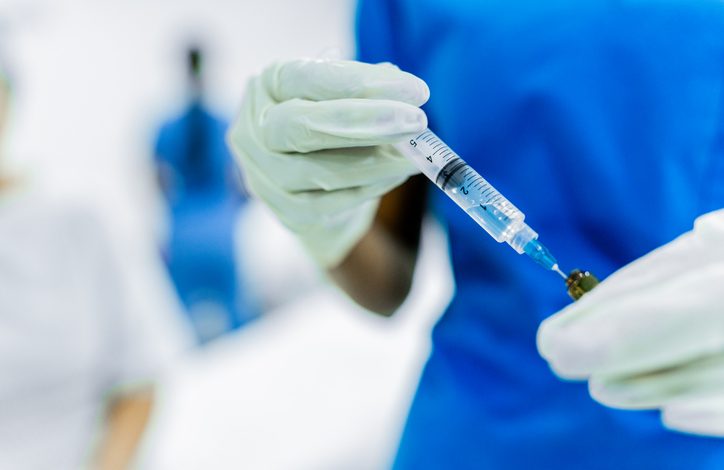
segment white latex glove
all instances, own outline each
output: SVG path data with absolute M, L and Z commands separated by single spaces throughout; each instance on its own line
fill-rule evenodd
M 427 126 L 426 116 L 419 107 L 427 101 L 430 92 L 422 80 L 389 64 L 374 65 L 351 61 L 297 60 L 273 65 L 249 82 L 240 115 L 228 134 L 228 141 L 243 169 L 247 186 L 253 194 L 266 203 L 286 226 L 297 234 L 312 256 L 324 267 L 332 267 L 338 264 L 370 228 L 381 196 L 419 171 L 390 145 L 412 134 L 422 132 Z
M 724 211 L 717 211 L 698 218 L 694 230 L 623 268 L 577 302 L 543 322 L 538 333 L 538 350 L 559 376 L 571 379 L 588 379 L 591 396 L 602 403 L 616 408 L 637 409 L 661 408 L 663 423 L 670 428 L 693 433 L 724 436 Z

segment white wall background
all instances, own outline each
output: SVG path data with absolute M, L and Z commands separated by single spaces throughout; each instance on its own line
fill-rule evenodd
M 4 51 L 17 82 L 16 105 L 8 159 L 11 166 L 29 169 L 46 179 L 71 186 L 86 186 L 111 202 L 121 220 L 131 226 L 143 221 L 146 225 L 154 213 L 142 213 L 152 199 L 148 159 L 154 127 L 181 105 L 184 95 L 182 51 L 189 38 L 199 38 L 209 50 L 207 63 L 211 103 L 230 117 L 238 105 L 247 78 L 273 60 L 301 56 L 320 56 L 332 52 L 344 57 L 352 55 L 354 0 L 127 0 L 123 1 L 61 0 L 0 0 L 0 24 L 5 33 L 0 33 L 0 51 Z

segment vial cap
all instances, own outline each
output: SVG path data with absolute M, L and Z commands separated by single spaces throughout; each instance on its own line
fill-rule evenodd
M 568 293 L 573 300 L 578 300 L 586 293 L 592 290 L 599 284 L 599 280 L 594 275 L 587 271 L 582 271 L 578 269 L 574 269 L 569 275 L 565 282 L 566 282 Z

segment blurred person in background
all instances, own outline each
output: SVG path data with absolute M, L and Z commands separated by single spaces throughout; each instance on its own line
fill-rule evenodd
M 358 62 L 301 60 L 273 64 L 251 81 L 229 139 L 243 168 L 248 189 L 267 204 L 344 290 L 361 305 L 387 316 L 394 312 L 407 295 L 415 266 L 422 217 L 430 201 L 447 223 L 456 294 L 432 333 L 433 347 L 411 407 L 394 466 L 399 469 L 479 468 L 484 469 L 724 469 L 724 441 L 666 431 L 655 412 L 636 413 L 605 408 L 591 401 L 585 384 L 558 381 L 536 350 L 537 325 L 568 302 L 561 280 L 489 238 L 464 212 L 420 177 L 407 178 L 418 172 L 391 144 L 420 135 L 428 125 L 523 210 L 565 267 L 579 262 L 604 277 L 689 229 L 695 217 L 724 206 L 722 94 L 724 87 L 724 3 L 718 0 L 629 2 L 571 0 L 495 2 L 392 0 L 360 0 L 358 12 Z M 714 213 L 672 251 L 665 249 L 611 290 L 605 283 L 556 324 L 567 334 L 542 335 L 546 354 L 571 377 L 586 377 L 593 362 L 612 372 L 652 372 L 638 380 L 610 382 L 621 391 L 617 404 L 636 402 L 659 406 L 646 392 L 666 390 L 665 398 L 696 403 L 696 393 L 716 389 L 717 360 L 678 374 L 655 374 L 645 366 L 668 365 L 722 351 L 721 319 L 721 269 L 697 269 L 724 240 L 723 213 Z M 672 427 L 702 433 L 724 420 L 709 408 L 691 408 L 698 420 Z M 616 302 L 624 286 L 628 302 Z M 586 360 L 574 366 L 578 352 Z M 695 331 L 707 338 L 699 345 Z
M 153 407 L 155 377 L 179 351 L 184 341 L 183 326 L 174 331 L 174 311 L 179 309 L 152 247 L 129 246 L 116 240 L 96 210 L 83 201 L 41 187 L 38 181 L 0 173 L 0 469 L 31 470 L 94 468 L 106 470 L 127 468 L 132 461 Z M 0 69 L 0 148 L 8 116 L 11 86 Z
M 171 229 L 170 238 L 163 251 L 171 277 L 201 342 L 209 341 L 223 333 L 239 327 L 256 314 L 239 274 L 235 261 L 234 236 L 239 210 L 243 200 L 238 173 L 223 138 L 228 123 L 209 110 L 204 100 L 203 57 L 202 50 L 195 46 L 188 49 L 186 56 L 186 74 L 190 98 L 182 114 L 161 127 L 155 145 L 155 155 L 158 171 L 158 180 L 171 212 Z

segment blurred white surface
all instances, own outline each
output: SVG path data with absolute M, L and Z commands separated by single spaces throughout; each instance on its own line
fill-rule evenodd
M 147 437 L 141 469 L 177 470 L 206 468 L 221 469 L 385 469 L 390 463 L 421 368 L 429 352 L 430 328 L 449 300 L 453 288 L 444 248 L 444 235 L 439 227 L 428 223 L 423 242 L 423 253 L 410 297 L 392 319 L 379 318 L 358 308 L 332 288 L 321 289 L 268 315 L 239 333 L 221 340 L 193 357 L 170 376 L 163 385 L 159 408 L 151 431 Z
M 262 296 L 277 303 L 297 300 L 274 311 L 256 323 L 194 355 L 163 383 L 161 404 L 145 445 L 141 469 L 379 469 L 389 464 L 422 363 L 429 350 L 429 329 L 448 300 L 452 289 L 441 231 L 429 230 L 412 295 L 394 319 L 381 319 L 359 309 L 331 288 L 319 289 L 319 274 L 305 265 L 293 243 L 272 225 L 257 224 L 241 241 L 243 262 Z M 143 235 L 158 234 L 159 207 L 150 161 L 151 141 L 155 127 L 183 104 L 182 52 L 187 40 L 200 40 L 208 47 L 209 99 L 219 111 L 232 115 L 243 92 L 247 78 L 273 60 L 301 56 L 352 55 L 354 0 L 140 0 L 114 1 L 66 0 L 0 0 L 0 19 L 10 25 L 0 43 L 14 72 L 16 96 L 9 146 L 10 166 L 30 171 L 45 182 L 85 194 L 107 210 L 118 230 Z

